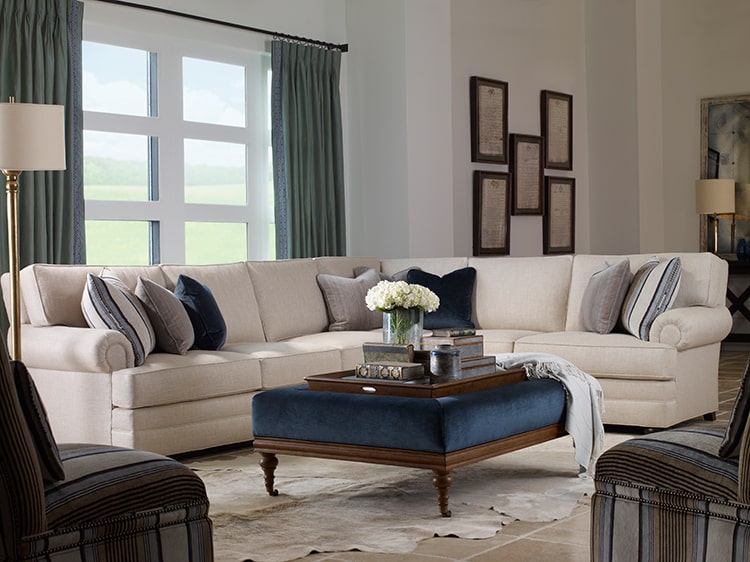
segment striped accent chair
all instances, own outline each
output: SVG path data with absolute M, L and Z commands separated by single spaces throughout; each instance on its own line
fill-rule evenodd
M 184 562 L 213 560 L 212 532 L 208 512 L 209 504 L 203 483 L 191 470 L 175 460 L 153 453 L 123 448 L 95 445 L 56 444 L 47 423 L 46 414 L 31 379 L 17 381 L 28 373 L 22 363 L 9 362 L 5 347 L 0 341 L 0 561 L 79 561 L 114 562 L 165 561 Z M 32 392 L 18 392 L 16 388 L 25 388 Z
M 750 561 L 750 432 L 745 424 L 739 458 L 728 458 L 717 455 L 725 433 L 725 427 L 716 423 L 701 422 L 628 440 L 604 452 L 597 461 L 591 516 L 591 560 L 596 562 L 705 561 L 725 562 Z

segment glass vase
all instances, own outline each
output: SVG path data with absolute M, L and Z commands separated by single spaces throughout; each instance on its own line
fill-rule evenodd
M 418 308 L 397 308 L 383 312 L 383 339 L 384 343 L 400 344 L 413 344 L 415 350 L 421 348 L 421 341 L 423 329 L 423 310 Z

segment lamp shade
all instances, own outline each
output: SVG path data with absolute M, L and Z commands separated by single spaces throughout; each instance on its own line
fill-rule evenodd
M 701 214 L 710 214 L 735 213 L 735 183 L 733 179 L 702 179 L 695 182 L 695 193 L 696 213 Z
M 16 103 L 10 103 L 0 103 L 0 169 L 17 171 L 40 170 L 62 170 L 66 168 L 65 151 L 64 105 Z

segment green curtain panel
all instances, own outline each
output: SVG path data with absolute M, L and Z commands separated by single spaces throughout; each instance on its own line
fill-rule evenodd
M 283 41 L 274 41 L 272 47 L 272 133 L 276 211 L 277 258 L 298 258 L 346 254 L 343 148 L 339 85 L 341 52 L 317 47 Z
M 0 101 L 6 102 L 13 95 L 16 102 L 65 105 L 66 147 L 66 170 L 62 172 L 23 172 L 19 178 L 19 200 L 18 207 L 20 267 L 33 263 L 80 263 L 85 261 L 83 215 L 81 65 L 81 37 L 83 4 L 77 0 L 1 0 L 0 5 Z M 0 272 L 8 272 L 7 226 L 4 197 L 2 197 L 2 214 L 0 218 Z M 3 327 L 8 326 L 3 306 L 0 317 Z

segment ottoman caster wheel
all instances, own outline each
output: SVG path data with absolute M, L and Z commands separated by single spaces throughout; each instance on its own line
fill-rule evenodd
M 269 495 L 273 497 L 275 497 L 279 495 L 279 493 L 277 489 L 273 489 L 273 490 L 269 492 Z
M 452 516 L 452 514 L 451 510 L 447 510 L 446 512 L 442 513 L 441 514 L 442 517 L 448 518 Z

